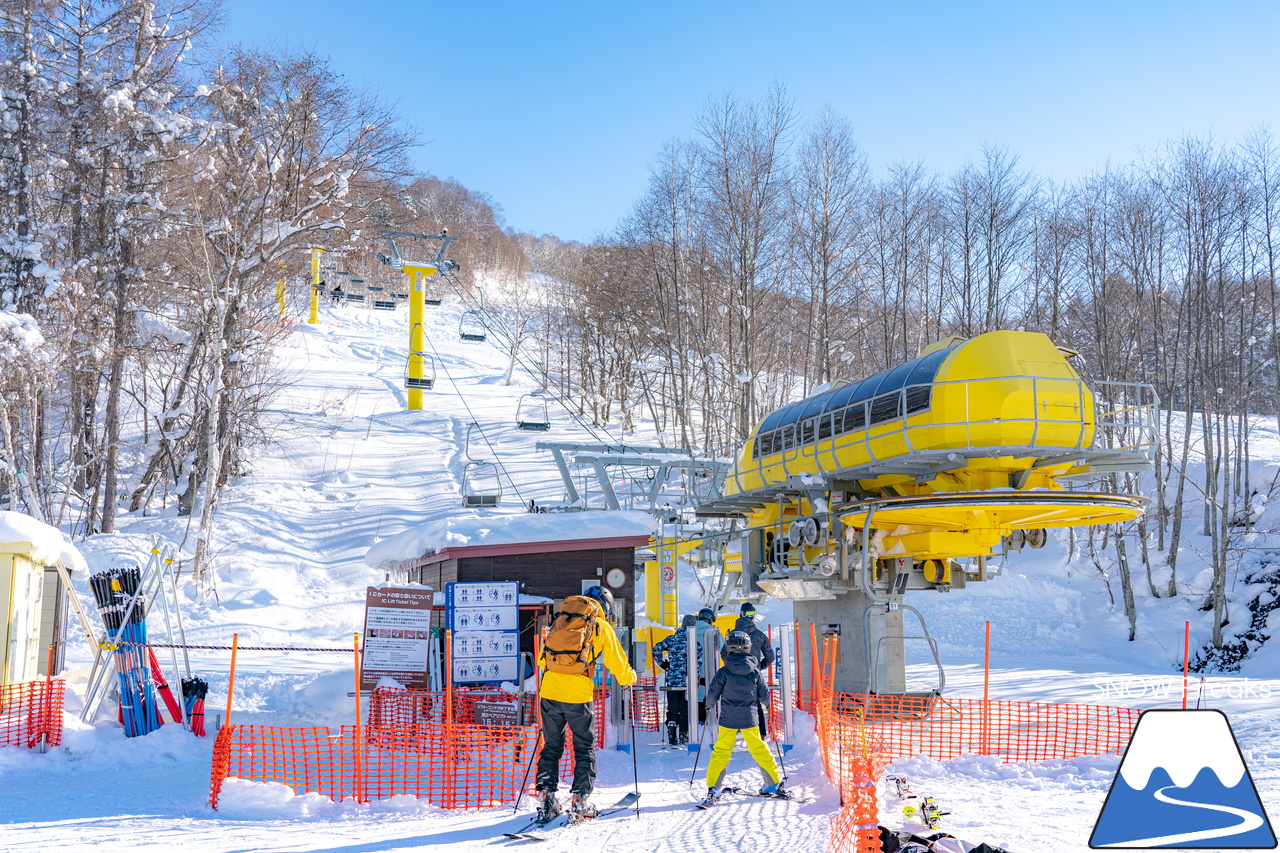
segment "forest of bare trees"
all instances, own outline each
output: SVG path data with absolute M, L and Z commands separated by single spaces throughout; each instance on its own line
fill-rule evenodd
M 388 273 L 376 267 L 383 228 L 434 234 L 448 227 L 463 297 L 484 307 L 509 348 L 508 379 L 522 356 L 578 406 L 584 421 L 626 429 L 649 419 L 665 441 L 702 453 L 727 454 L 765 413 L 826 383 L 855 379 L 913 357 L 927 342 L 1000 328 L 1038 330 L 1073 351 L 1086 378 L 1154 385 L 1166 414 L 1156 473 L 1114 486 L 1149 494 L 1154 510 L 1133 529 L 1106 530 L 1072 546 L 1091 560 L 1109 593 L 1117 581 L 1134 629 L 1133 583 L 1155 598 L 1179 595 L 1177 557 L 1190 532 L 1209 537 L 1216 646 L 1220 644 L 1242 522 L 1274 487 L 1250 465 L 1251 431 L 1259 416 L 1280 418 L 1280 336 L 1276 334 L 1277 144 L 1263 127 L 1238 141 L 1186 136 L 1124 166 L 1107 166 L 1071 184 L 1042 179 L 996 143 L 950 174 L 913 162 L 869 164 L 850 121 L 831 110 L 801 117 L 781 85 L 755 100 L 730 94 L 709 98 L 690 130 L 655 153 L 648 187 L 625 220 L 587 244 L 512 233 L 493 199 L 452 181 L 416 173 L 408 163 L 417 135 L 387 104 L 347 83 L 315 54 L 231 48 L 210 56 L 194 50 L 219 24 L 213 0 L 16 0 L 0 6 L 0 363 L 0 507 L 25 510 L 81 534 L 116 530 L 118 515 L 174 508 L 194 525 L 198 577 L 220 489 L 248 468 L 252 446 L 271 439 L 267 406 L 282 378 L 270 355 L 280 329 L 274 302 L 276 281 L 306 282 L 309 246 L 321 246 L 370 280 Z M 1138 569 L 1116 560 L 1116 541 L 1128 542 Z
M 0 213 L 0 506 L 22 510 L 81 534 L 114 531 L 119 511 L 146 512 L 173 506 L 196 525 L 194 573 L 201 575 L 219 491 L 247 468 L 252 446 L 270 438 L 263 412 L 281 380 L 270 356 L 280 326 L 273 303 L 276 281 L 304 282 L 311 244 L 369 264 L 381 246 L 379 228 L 437 230 L 446 223 L 463 237 L 454 254 L 468 267 L 519 271 L 522 256 L 487 199 L 452 182 L 412 173 L 405 155 L 418 140 L 386 103 L 348 84 L 313 53 L 231 48 L 193 63 L 187 56 L 218 27 L 218 5 L 208 0 L 15 0 L 1 5 Z
M 920 163 L 893 163 L 873 172 L 848 121 L 828 110 L 804 122 L 780 87 L 756 101 L 729 95 L 709 99 L 689 138 L 670 141 L 653 160 L 649 188 L 623 223 L 588 246 L 542 239 L 533 265 L 566 284 L 557 324 L 558 378 L 565 390 L 581 389 L 584 414 L 598 422 L 623 422 L 639 408 L 675 443 L 703 452 L 726 453 L 764 413 L 825 383 L 859 378 L 915 356 L 921 346 L 949 335 L 970 336 L 994 329 L 1034 329 L 1080 354 L 1075 363 L 1087 379 L 1153 385 L 1166 415 L 1155 474 L 1112 485 L 1151 496 L 1154 511 L 1132 529 L 1099 531 L 1082 544 L 1110 594 L 1116 582 L 1135 631 L 1132 584 L 1140 581 L 1153 598 L 1180 594 L 1175 567 L 1189 527 L 1209 538 L 1214 579 L 1204 605 L 1214 611 L 1214 645 L 1222 646 L 1229 581 L 1240 560 L 1237 546 L 1271 481 L 1258 482 L 1250 461 L 1251 415 L 1280 417 L 1280 336 L 1276 334 L 1277 145 L 1265 128 L 1232 142 L 1190 136 L 1171 141 L 1144 158 L 1064 185 L 1036 177 L 1008 150 L 991 144 L 952 174 L 939 174 Z M 1112 540 L 1130 540 L 1140 571 L 1118 559 Z

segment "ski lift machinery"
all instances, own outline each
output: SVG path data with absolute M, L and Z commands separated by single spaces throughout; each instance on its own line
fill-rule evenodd
M 950 338 L 925 347 L 917 358 L 859 381 L 837 384 L 765 415 L 739 447 L 720 496 L 698 504 L 697 516 L 740 521 L 738 595 L 768 595 L 793 604 L 796 619 L 841 638 L 834 687 L 844 693 L 923 697 L 925 714 L 946 685 L 937 640 L 930 635 L 920 611 L 902 601 L 908 591 L 951 592 L 996 576 L 993 563 L 1022 548 L 1043 546 L 1047 529 L 1120 523 L 1140 517 L 1148 500 L 1107 490 L 1104 477 L 1113 473 L 1149 471 L 1159 436 L 1159 402 L 1151 386 L 1097 381 L 1086 385 L 1068 361 L 1075 354 L 1057 347 L 1044 334 L 1001 330 L 966 339 Z M 936 687 L 923 691 L 907 689 L 906 641 L 923 642 L 938 674 Z M 1089 490 L 1066 489 L 1064 483 L 1094 481 Z M 907 612 L 921 629 L 916 633 L 903 624 Z
M 499 506 L 502 495 L 501 481 L 497 467 L 494 463 L 474 458 L 471 453 L 473 430 L 483 435 L 478 424 L 474 421 L 468 424 L 464 445 L 464 455 L 468 461 L 464 466 L 461 488 L 463 506 L 471 508 L 491 508 Z M 489 488 L 484 487 L 491 484 Z
M 440 235 L 428 235 L 406 232 L 382 231 L 390 246 L 390 254 L 378 254 L 380 264 L 399 268 L 409 278 L 409 330 L 405 380 L 407 403 L 406 408 L 411 411 L 423 409 L 423 391 L 431 388 L 434 383 L 435 367 L 426 353 L 426 342 L 424 328 L 424 296 L 426 279 L 437 274 L 446 274 L 459 268 L 458 262 L 444 258 L 450 243 L 457 238 L 447 237 L 447 229 L 442 229 Z M 432 258 L 429 251 L 416 258 L 402 255 L 397 239 L 408 245 L 418 245 L 413 241 L 441 241 Z

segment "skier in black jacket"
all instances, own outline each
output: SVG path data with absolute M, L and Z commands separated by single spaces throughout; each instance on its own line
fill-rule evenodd
M 758 670 L 765 671 L 774 664 L 776 655 L 767 635 L 755 625 L 756 611 L 754 604 L 746 601 L 741 608 L 740 615 L 733 629 L 747 634 L 751 641 L 751 654 L 756 658 Z
M 729 633 L 725 643 L 724 666 L 719 668 L 708 687 L 707 708 L 719 703 L 719 733 L 707 768 L 708 803 L 719 799 L 721 786 L 738 734 L 742 735 L 750 753 L 769 780 L 760 793 L 767 795 L 782 795 L 780 773 L 776 761 L 759 733 L 759 708 L 768 706 L 770 699 L 769 691 L 758 669 L 757 660 L 751 655 L 751 638 L 743 632 L 735 630 Z

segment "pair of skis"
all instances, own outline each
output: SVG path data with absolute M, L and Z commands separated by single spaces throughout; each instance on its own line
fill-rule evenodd
M 514 841 L 545 841 L 554 833 L 583 823 L 612 815 L 629 809 L 637 803 L 639 796 L 635 791 L 627 794 L 612 805 L 600 810 L 594 816 L 584 817 L 567 814 L 558 815 L 548 822 L 540 823 L 537 817 L 524 826 L 512 832 L 503 833 L 503 838 Z
M 727 795 L 731 794 L 758 798 L 787 800 L 802 803 L 810 802 L 812 797 L 797 795 L 793 792 L 784 790 L 780 793 L 772 794 L 747 790 L 742 788 L 729 786 L 721 789 L 715 798 L 706 797 L 695 806 L 700 810 L 705 810 L 718 803 Z

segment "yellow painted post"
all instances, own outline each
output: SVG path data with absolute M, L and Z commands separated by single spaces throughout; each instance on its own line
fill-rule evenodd
M 408 368 L 407 409 L 413 411 L 423 409 L 423 390 L 420 383 L 424 376 L 424 365 L 423 352 L 425 345 L 425 336 L 423 327 L 424 315 L 424 290 L 425 268 L 417 266 L 404 266 L 404 272 L 409 278 L 409 315 Z
M 276 283 L 276 295 L 279 315 L 282 317 L 286 315 L 286 289 L 287 281 L 283 279 Z
M 320 247 L 311 247 L 311 262 L 312 284 L 310 300 L 309 324 L 319 324 L 319 297 L 320 271 L 320 253 L 325 250 Z

